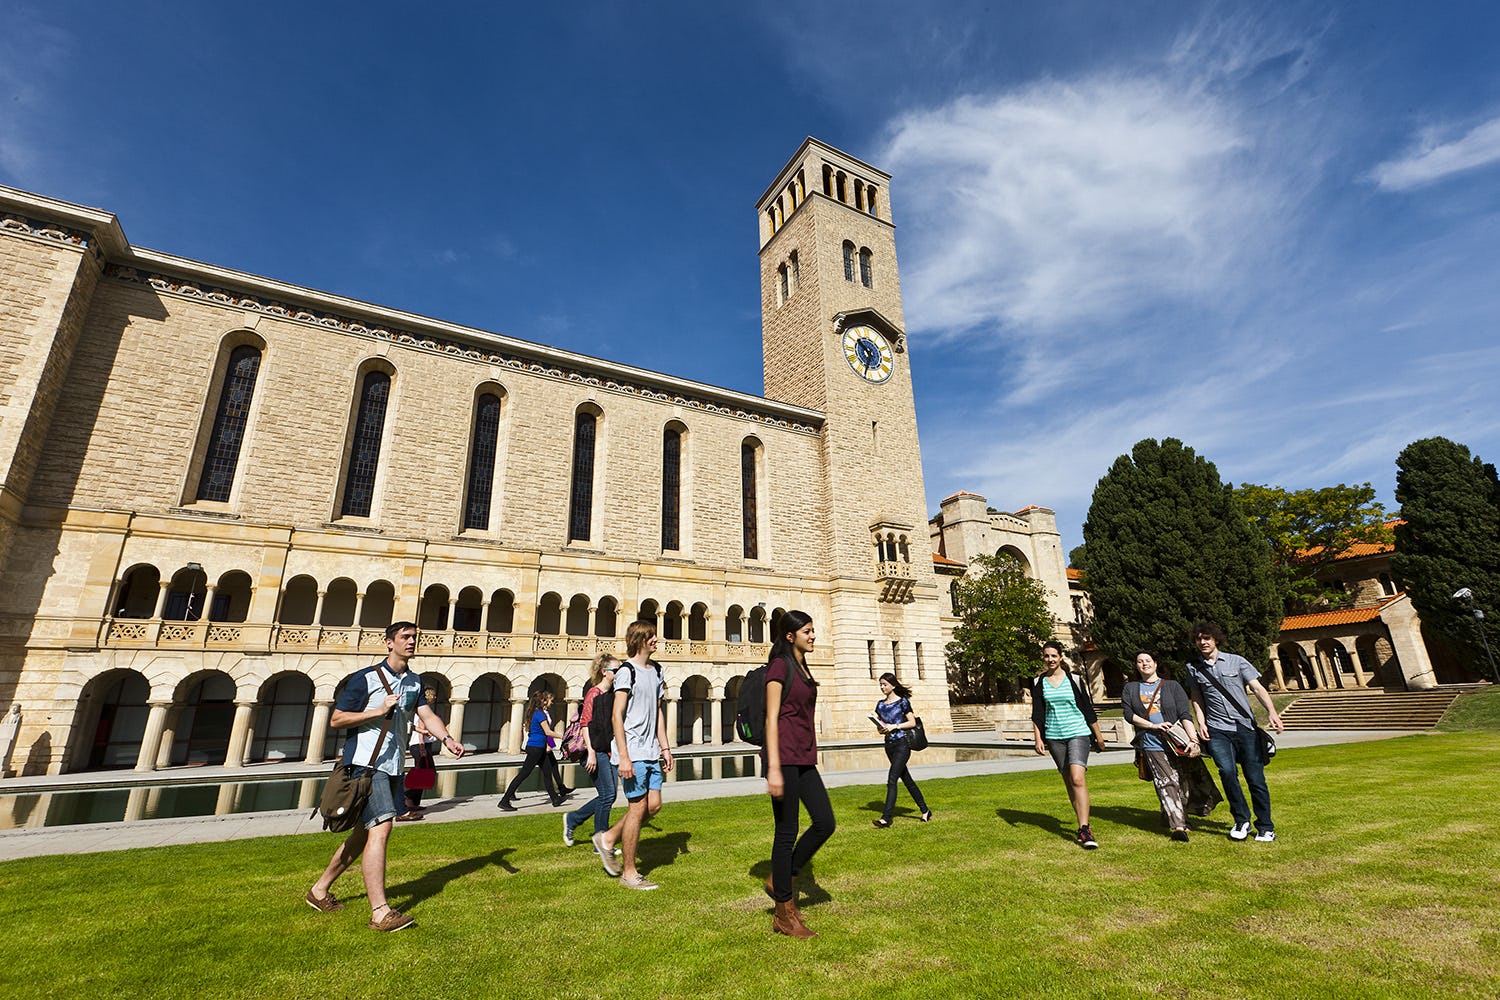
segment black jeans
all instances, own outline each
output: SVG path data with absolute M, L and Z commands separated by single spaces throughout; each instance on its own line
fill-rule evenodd
M 882 818 L 888 822 L 892 819 L 896 800 L 898 779 L 903 783 L 920 811 L 925 814 L 927 807 L 919 787 L 910 774 L 908 764 L 912 752 L 907 738 L 902 738 L 885 742 L 885 752 L 890 762 L 885 803 Z
M 781 768 L 785 790 L 781 799 L 772 799 L 775 828 L 772 845 L 772 874 L 773 898 L 782 903 L 794 899 L 792 880 L 835 831 L 835 821 L 828 794 L 815 765 L 797 765 L 783 764 Z M 799 804 L 807 809 L 812 825 L 798 838 Z
M 540 766 L 544 787 L 550 799 L 555 806 L 563 801 L 561 790 L 561 777 L 555 760 L 545 746 L 526 748 L 526 755 L 522 768 L 507 788 L 503 796 L 503 801 L 510 802 L 518 788 L 534 769 Z

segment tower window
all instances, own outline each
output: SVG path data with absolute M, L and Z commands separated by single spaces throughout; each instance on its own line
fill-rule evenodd
M 866 187 L 866 198 L 868 215 L 877 216 L 877 189 L 873 184 Z
M 860 281 L 863 286 L 868 288 L 872 287 L 872 256 L 871 251 L 867 248 L 861 248 L 859 252 L 859 261 Z
M 497 450 L 501 405 L 499 397 L 493 393 L 484 393 L 477 400 L 471 447 L 469 474 L 466 493 L 464 525 L 466 529 L 488 529 L 490 522 L 492 496 Z
M 785 263 L 778 268 L 777 286 L 778 298 L 778 305 L 782 304 L 786 301 L 790 294 L 789 289 L 788 268 Z
M 681 432 L 672 428 L 666 428 L 663 435 L 662 514 L 661 546 L 664 551 L 676 551 L 680 549 L 680 482 Z
M 343 516 L 369 517 L 371 513 L 383 431 L 383 425 L 390 394 L 391 378 L 385 371 L 374 370 L 368 372 L 363 378 L 355 425 L 354 437 L 341 512 Z
M 847 181 L 846 175 L 842 172 L 838 172 L 835 177 L 836 196 L 838 200 L 847 204 L 848 200 Z
M 832 168 L 825 163 L 822 168 L 823 188 L 823 193 L 827 196 L 832 197 L 834 192 L 833 181 L 833 173 Z
M 854 281 L 854 246 L 851 242 L 845 241 L 842 248 L 844 271 L 844 276 L 846 281 Z
M 790 253 L 789 262 L 791 285 L 793 292 L 800 283 L 800 270 L 798 253 L 795 250 Z
M 243 345 L 234 349 L 230 356 L 215 416 L 196 499 L 223 502 L 229 501 L 262 354 L 255 346 Z
M 569 518 L 568 541 L 589 541 L 592 535 L 592 520 L 593 486 L 597 421 L 596 414 L 587 410 L 579 410 L 575 418 L 575 426 Z
M 747 439 L 742 443 L 741 456 L 742 490 L 742 528 L 743 554 L 746 559 L 758 559 L 759 544 L 757 475 L 759 444 L 753 439 Z

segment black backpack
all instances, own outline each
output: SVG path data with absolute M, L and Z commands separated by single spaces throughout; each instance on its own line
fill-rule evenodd
M 591 718 L 588 729 L 589 741 L 596 753 L 608 753 L 613 735 L 612 711 L 615 691 L 623 688 L 612 687 L 594 696 Z M 623 665 L 616 672 L 616 685 L 619 685 L 620 673 L 628 668 Z M 623 690 L 629 691 L 628 684 Z
M 756 746 L 764 746 L 766 737 L 765 730 L 766 708 L 766 682 L 767 666 L 763 665 L 750 671 L 745 677 L 740 687 L 738 696 L 735 723 L 736 735 L 741 739 Z

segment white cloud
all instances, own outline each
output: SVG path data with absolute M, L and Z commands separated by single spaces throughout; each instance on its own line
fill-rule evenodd
M 1419 136 L 1412 151 L 1401 157 L 1386 161 L 1373 168 L 1370 175 L 1381 189 L 1389 191 L 1405 191 L 1431 184 L 1455 174 L 1500 162 L 1500 115 L 1471 129 L 1461 137 L 1450 141 L 1438 141 L 1438 132 L 1432 129 L 1424 130 Z

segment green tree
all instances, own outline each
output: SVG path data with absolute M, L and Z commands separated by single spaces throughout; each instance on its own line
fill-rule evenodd
M 970 574 L 957 580 L 953 589 L 955 612 L 961 619 L 946 650 L 950 665 L 965 673 L 998 682 L 1007 694 L 1014 698 L 1017 680 L 1034 674 L 1040 661 L 1040 645 L 1052 636 L 1055 620 L 1048 605 L 1048 590 L 1038 581 L 1028 576 L 1020 562 L 1007 554 L 992 556 L 977 556 L 969 561 Z
M 1222 482 L 1214 465 L 1175 439 L 1138 441 L 1129 455 L 1120 456 L 1097 483 L 1083 531 L 1087 554 L 1086 576 L 1094 613 L 1091 635 L 1101 648 L 1124 663 L 1137 648 L 1152 649 L 1169 662 L 1179 662 L 1196 653 L 1185 633 L 1193 621 L 1205 619 L 1218 623 L 1227 635 L 1226 649 L 1239 653 L 1265 669 L 1269 645 L 1278 634 L 1283 611 L 1273 575 L 1270 548 L 1241 509 L 1231 486 Z
M 1068 559 L 1068 566 L 1086 575 L 1086 545 L 1080 544 L 1070 551 Z
M 1384 508 L 1375 499 L 1375 490 L 1370 483 L 1295 490 L 1246 483 L 1237 490 L 1237 500 L 1270 545 L 1276 580 L 1286 614 L 1301 613 L 1320 605 L 1338 605 L 1345 597 L 1341 591 L 1319 581 L 1319 576 L 1356 543 L 1390 543 L 1393 539 Z
M 1500 640 L 1500 488 L 1495 467 L 1470 454 L 1468 447 L 1438 436 L 1411 443 L 1397 457 L 1396 500 L 1400 506 L 1402 522 L 1397 527 L 1392 568 L 1402 580 L 1425 626 L 1435 629 L 1468 655 L 1476 673 L 1483 676 L 1489 672 L 1470 606 L 1451 595 L 1466 586 L 1486 616 L 1484 624 L 1492 651 Z

